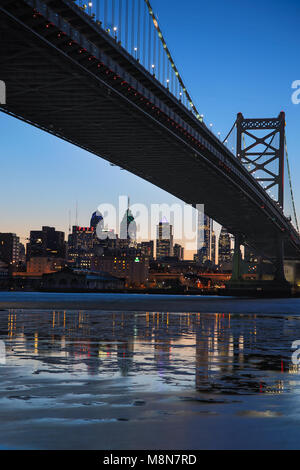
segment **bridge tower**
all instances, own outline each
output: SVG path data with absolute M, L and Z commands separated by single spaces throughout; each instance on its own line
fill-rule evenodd
M 283 209 L 284 199 L 284 175 L 285 141 L 285 113 L 281 112 L 277 118 L 269 118 L 247 119 L 240 113 L 238 113 L 236 122 L 237 138 L 237 145 L 236 147 L 237 157 L 249 172 L 264 188 L 268 194 L 272 193 L 273 198 Z M 282 237 L 278 237 L 277 244 L 277 255 L 274 261 L 275 269 L 275 274 L 274 281 L 286 286 L 287 282 L 284 273 L 284 241 Z M 235 242 L 231 283 L 242 283 L 241 266 L 241 256 L 240 247 L 243 243 L 243 238 L 241 234 L 235 234 Z
M 264 187 L 266 191 L 275 190 L 274 198 L 283 208 L 284 198 L 284 157 L 285 135 L 285 113 L 281 112 L 277 118 L 244 119 L 242 113 L 238 113 L 236 122 L 237 130 L 237 157 L 247 169 Z M 246 144 L 246 139 L 251 141 Z M 263 131 L 263 133 L 257 133 Z

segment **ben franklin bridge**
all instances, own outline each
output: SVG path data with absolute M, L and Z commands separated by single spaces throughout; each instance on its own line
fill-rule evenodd
M 6 105 L 0 105 L 2 111 L 57 136 L 147 180 L 191 205 L 204 204 L 206 214 L 228 229 L 235 237 L 233 280 L 240 281 L 240 244 L 248 245 L 252 250 L 275 264 L 275 284 L 285 286 L 283 258 L 298 261 L 300 252 L 300 240 L 291 183 L 285 134 L 285 114 L 281 111 L 277 117 L 249 119 L 239 113 L 230 133 L 222 142 L 205 123 L 186 87 L 168 46 L 155 14 L 148 0 L 99 0 L 86 3 L 68 0 L 1 0 L 0 5 L 0 61 L 1 79 L 6 83 L 7 95 Z

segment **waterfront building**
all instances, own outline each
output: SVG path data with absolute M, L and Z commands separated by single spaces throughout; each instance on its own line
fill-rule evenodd
M 12 233 L 0 233 L 0 261 L 5 263 L 11 267 L 14 267 L 18 265 L 20 261 L 20 245 L 19 238 L 16 234 Z
M 127 287 L 139 287 L 147 285 L 149 274 L 149 258 L 138 255 L 134 249 L 125 251 L 117 250 L 105 253 L 101 256 L 95 256 L 92 261 L 92 271 L 100 271 L 107 272 L 112 275 L 119 278 L 125 278 Z
M 58 271 L 62 269 L 66 266 L 66 262 L 65 258 L 47 257 L 32 257 L 27 261 L 26 268 L 26 272 L 28 275 L 37 276 L 47 273 L 50 273 Z M 19 274 L 22 275 L 22 273 Z
M 65 236 L 64 232 L 56 231 L 54 227 L 43 226 L 41 230 L 37 231 L 35 230 L 30 232 L 30 239 L 27 245 L 27 261 L 33 257 L 41 257 L 66 258 L 66 249 Z

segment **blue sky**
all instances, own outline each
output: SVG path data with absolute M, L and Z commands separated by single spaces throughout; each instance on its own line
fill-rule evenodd
M 204 114 L 206 123 L 213 123 L 213 130 L 225 137 L 240 110 L 246 117 L 276 117 L 281 110 L 286 111 L 288 147 L 297 208 L 300 212 L 300 189 L 297 185 L 300 174 L 299 143 L 300 105 L 293 105 L 291 101 L 291 83 L 300 78 L 299 61 L 299 30 L 300 2 L 295 0 L 269 0 L 259 1 L 215 0 L 211 2 L 196 0 L 152 0 L 152 5 L 173 56 L 199 111 Z M 15 119 L 1 114 L 1 191 L 0 208 L 1 214 L 0 231 L 12 231 L 23 237 L 28 236 L 30 229 L 36 229 L 43 225 L 52 225 L 67 232 L 69 209 L 74 223 L 76 199 L 78 202 L 79 225 L 88 225 L 91 213 L 103 202 L 117 203 L 118 195 L 130 195 L 131 203 L 171 203 L 177 200 L 160 189 L 128 173 L 110 165 L 101 159 Z

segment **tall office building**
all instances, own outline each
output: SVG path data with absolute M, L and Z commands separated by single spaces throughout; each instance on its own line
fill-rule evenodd
M 174 257 L 178 258 L 179 261 L 182 261 L 184 258 L 184 248 L 179 244 L 175 244 L 174 247 Z
M 104 229 L 104 220 L 102 215 L 97 209 L 92 215 L 90 223 L 90 226 L 97 234 L 98 235 L 102 236 L 101 235 Z
M 126 211 L 120 224 L 120 239 L 123 240 L 128 240 L 129 244 L 135 244 L 136 242 L 136 234 L 137 228 L 135 220 L 133 215 L 131 211 L 128 206 L 128 208 Z
M 214 266 L 216 263 L 216 235 L 214 231 L 212 231 L 211 238 L 211 260 Z
M 174 255 L 173 246 L 173 226 L 171 225 L 165 219 L 159 223 L 157 227 L 156 253 L 156 259 L 173 256 Z
M 1 261 L 9 265 L 13 265 L 14 266 L 18 264 L 20 260 L 20 249 L 21 243 L 20 245 L 19 238 L 16 234 L 12 233 L 0 233 L 0 261 Z
M 96 233 L 93 227 L 85 227 L 73 226 L 72 231 L 68 238 L 68 264 L 70 267 L 84 269 L 90 269 L 92 259 L 94 255 L 94 246 L 96 238 Z
M 64 232 L 57 231 L 52 227 L 44 226 L 41 231 L 30 231 L 30 240 L 27 246 L 27 260 L 33 257 L 46 257 L 65 258 L 66 254 L 66 249 L 65 236 Z
M 222 265 L 222 264 L 231 262 L 232 260 L 231 244 L 230 235 L 227 230 L 226 228 L 222 227 L 220 234 L 219 240 L 218 255 L 218 264 Z
M 198 211 L 197 239 L 197 259 L 202 265 L 207 261 L 211 260 L 211 238 L 212 220 L 202 212 Z

